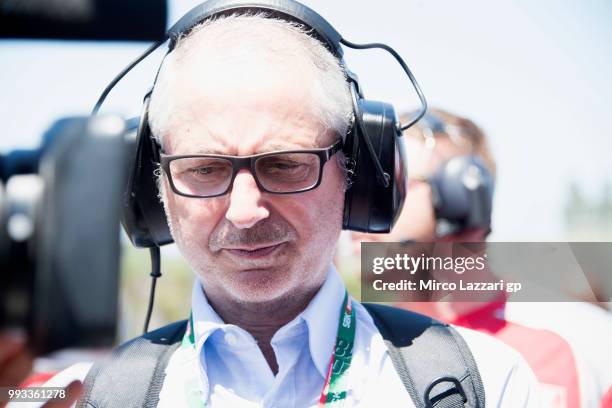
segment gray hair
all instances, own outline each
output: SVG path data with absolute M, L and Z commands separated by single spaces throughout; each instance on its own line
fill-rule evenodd
M 164 104 L 163 94 L 170 91 L 168 84 L 168 73 L 179 64 L 201 50 L 204 45 L 213 49 L 225 49 L 230 43 L 232 51 L 242 56 L 256 53 L 263 54 L 272 61 L 296 57 L 305 61 L 309 69 L 313 70 L 316 80 L 312 90 L 311 104 L 312 112 L 326 130 L 333 130 L 344 138 L 353 120 L 353 112 L 350 91 L 345 72 L 340 62 L 319 40 L 315 39 L 303 25 L 270 17 L 264 13 L 255 14 L 235 14 L 207 20 L 179 39 L 172 53 L 167 56 L 161 68 L 159 77 L 152 95 L 149 110 L 149 123 L 153 136 L 162 144 L 164 135 L 168 134 L 171 120 L 174 115 Z

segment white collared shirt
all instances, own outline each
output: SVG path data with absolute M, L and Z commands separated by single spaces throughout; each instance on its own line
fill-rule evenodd
M 178 351 L 172 356 L 166 369 L 166 376 L 160 395 L 159 407 L 186 407 L 187 395 L 194 388 L 200 388 L 209 407 L 316 407 L 318 403 L 337 332 L 340 310 L 346 289 L 333 265 L 322 287 L 304 311 L 275 334 L 271 342 L 279 366 L 278 375 L 274 375 L 253 337 L 238 326 L 225 324 L 208 303 L 198 280 L 194 286 L 192 301 L 196 353 L 185 354 Z M 382 338 L 365 308 L 357 302 L 353 302 L 356 309 L 356 334 L 351 365 L 347 372 L 349 385 L 345 407 L 414 406 L 393 366 Z M 535 407 L 537 383 L 533 374 L 519 354 L 495 339 L 467 329 L 457 328 L 472 351 L 484 384 L 487 407 Z M 194 377 L 203 387 L 188 386 Z M 192 375 L 194 370 L 199 372 L 197 376 Z

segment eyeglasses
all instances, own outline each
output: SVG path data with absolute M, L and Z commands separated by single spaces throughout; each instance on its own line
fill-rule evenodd
M 260 190 L 270 193 L 281 194 L 301 193 L 314 189 L 320 185 L 323 166 L 334 155 L 341 150 L 344 143 L 339 140 L 330 147 L 305 150 L 280 151 L 247 156 L 207 155 L 177 155 L 173 156 L 161 154 L 161 166 L 168 178 L 171 188 L 175 193 L 183 196 L 203 198 L 220 196 L 225 194 L 229 191 L 238 171 L 245 168 L 250 170 Z

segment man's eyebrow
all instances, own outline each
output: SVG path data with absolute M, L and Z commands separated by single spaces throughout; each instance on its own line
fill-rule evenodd
M 256 150 L 252 153 L 247 156 L 271 152 L 280 151 L 303 150 L 308 149 L 319 148 L 313 143 L 307 146 L 301 145 L 288 145 L 284 143 L 276 143 L 275 142 L 271 143 L 265 144 L 255 149 Z M 216 148 L 201 148 L 193 151 L 189 154 L 201 155 L 219 155 L 234 156 L 236 155 L 225 150 L 221 150 Z
M 254 153 L 255 154 L 261 154 L 280 151 L 287 151 L 302 150 L 309 149 L 312 147 L 302 146 L 294 146 L 279 145 L 275 146 L 266 146 L 262 148 L 258 148 Z
M 201 155 L 199 154 L 206 155 L 230 155 L 225 151 L 213 148 L 204 148 L 202 149 L 198 149 L 190 153 L 190 154 Z
M 256 150 L 256 154 L 272 152 L 277 151 L 300 150 L 318 148 L 318 146 L 313 142 L 306 145 L 297 145 L 299 144 L 292 145 L 288 145 L 284 143 L 273 142 L 265 144 Z

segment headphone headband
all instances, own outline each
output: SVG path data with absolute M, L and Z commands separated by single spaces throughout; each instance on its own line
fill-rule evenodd
M 170 39 L 169 52 L 173 49 L 180 35 L 188 32 L 194 27 L 205 20 L 216 15 L 231 14 L 238 12 L 260 11 L 269 12 L 280 17 L 285 20 L 297 22 L 305 25 L 312 29 L 317 38 L 322 41 L 337 58 L 342 59 L 343 51 L 340 44 L 342 37 L 325 19 L 313 10 L 302 4 L 291 0 L 262 0 L 258 1 L 246 0 L 210 0 L 193 8 L 167 31 L 167 35 Z

